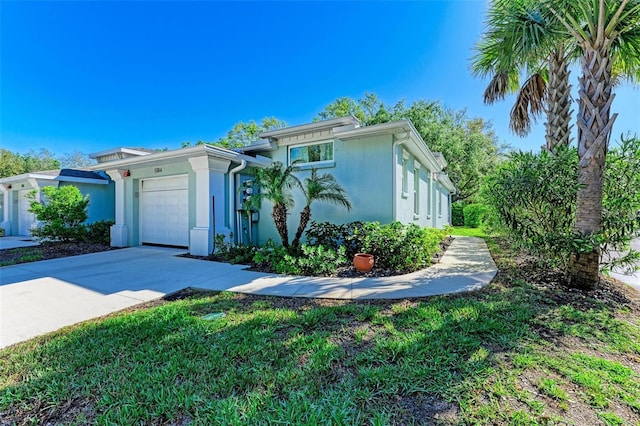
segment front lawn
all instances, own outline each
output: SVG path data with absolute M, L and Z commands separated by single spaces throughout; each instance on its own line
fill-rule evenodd
M 514 424 L 558 423 L 579 424 L 637 424 L 640 412 L 640 302 L 632 291 L 608 282 L 591 295 L 561 287 L 559 274 L 540 272 L 529 260 L 515 257 L 488 239 L 500 271 L 494 282 L 478 293 L 409 300 L 348 302 L 192 292 L 185 299 L 153 302 L 144 307 L 75 326 L 0 351 L 0 419 L 7 423 L 122 424 L 411 424 L 455 423 Z
M 454 236 L 460 236 L 479 237 L 483 238 L 487 236 L 487 235 L 482 228 L 474 228 L 461 226 L 452 227 L 448 228 L 451 235 Z

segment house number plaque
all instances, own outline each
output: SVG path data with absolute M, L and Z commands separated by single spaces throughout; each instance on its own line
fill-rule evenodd
M 156 167 L 154 170 L 155 173 L 160 173 L 164 170 L 160 167 Z

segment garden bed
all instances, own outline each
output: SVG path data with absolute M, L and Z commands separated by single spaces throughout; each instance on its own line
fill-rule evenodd
M 117 249 L 108 245 L 96 243 L 89 243 L 85 242 L 79 243 L 52 242 L 48 243 L 43 243 L 38 246 L 23 247 L 0 250 L 0 266 L 6 266 L 37 261 L 67 257 L 106 251 Z
M 401 270 L 385 267 L 378 267 L 376 264 L 369 272 L 361 272 L 355 269 L 351 261 L 338 266 L 330 273 L 311 274 L 307 273 L 293 274 L 294 275 L 320 276 L 327 277 L 351 278 L 362 277 L 383 277 L 403 275 L 412 271 Z M 195 256 L 188 253 L 179 255 L 181 257 L 203 260 L 230 263 L 245 263 L 249 265 L 248 270 L 257 272 L 272 273 L 281 273 L 281 271 L 275 270 L 271 263 L 265 262 L 259 263 L 248 261 L 249 256 L 245 257 L 245 262 L 237 261 L 238 257 L 232 258 L 226 255 Z M 438 263 L 455 238 L 452 236 L 448 236 L 441 241 L 439 245 L 439 249 L 431 258 L 431 264 Z

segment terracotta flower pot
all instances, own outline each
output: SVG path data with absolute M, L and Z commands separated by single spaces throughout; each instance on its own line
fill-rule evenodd
M 360 272 L 368 272 L 373 268 L 374 264 L 374 259 L 373 255 L 369 254 L 361 253 L 356 253 L 354 256 L 353 263 L 356 270 Z

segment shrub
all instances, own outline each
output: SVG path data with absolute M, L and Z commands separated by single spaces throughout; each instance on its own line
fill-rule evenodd
M 485 206 L 481 204 L 469 204 L 463 208 L 463 222 L 465 226 L 473 228 L 477 228 L 481 226 L 487 210 Z
M 299 275 L 301 273 L 301 269 L 297 264 L 296 257 L 291 255 L 286 247 L 275 244 L 272 240 L 268 240 L 263 247 L 260 247 L 255 253 L 252 260 L 255 266 L 262 269 L 269 269 L 281 274 Z
M 365 224 L 359 221 L 355 221 L 347 224 L 336 225 L 329 222 L 318 222 L 312 221 L 306 233 L 306 235 L 310 245 L 315 246 L 319 245 L 336 250 L 340 247 L 345 247 L 347 257 L 352 257 L 358 250 L 355 241 L 352 237 L 356 229 L 361 227 Z
M 383 225 L 377 222 L 369 222 L 354 230 L 354 234 L 350 237 L 361 252 L 372 254 L 375 258 L 375 268 L 389 269 L 403 273 L 415 271 L 430 266 L 432 257 L 440 250 L 440 243 L 446 236 L 446 231 L 441 229 L 423 228 L 414 224 L 404 225 L 399 222 Z
M 302 274 L 315 276 L 330 275 L 334 274 L 338 267 L 347 265 L 349 262 L 346 256 L 346 250 L 344 246 L 339 247 L 337 250 L 320 245 L 314 246 L 303 244 L 301 247 L 302 255 L 295 260 L 300 269 Z
M 463 226 L 465 225 L 463 209 L 465 208 L 461 202 L 456 202 L 451 205 L 451 212 L 452 216 L 451 218 L 453 227 L 454 226 Z
M 554 155 L 544 151 L 539 154 L 516 152 L 485 180 L 481 195 L 489 206 L 498 226 L 509 234 L 516 245 L 560 266 L 566 265 L 571 252 L 591 251 L 594 245 L 600 245 L 605 269 L 616 266 L 631 267 L 640 257 L 640 253 L 629 249 L 631 239 L 640 235 L 640 138 L 622 138 L 619 146 L 608 151 L 604 176 L 603 203 L 601 231 L 590 237 L 573 234 L 578 183 L 577 175 L 578 165 L 578 156 L 575 148 L 560 149 Z M 622 257 L 609 256 L 612 251 L 625 252 Z
M 32 191 L 28 196 L 31 200 L 29 210 L 35 214 L 40 226 L 32 231 L 33 236 L 54 241 L 81 241 L 85 238 L 87 230 L 82 224 L 88 217 L 87 208 L 89 204 L 88 196 L 83 196 L 78 188 L 74 186 L 63 186 L 58 188 L 51 186 L 42 187 L 43 201 L 36 201 L 36 191 Z
M 87 225 L 86 228 L 86 242 L 108 245 L 110 244 L 110 227 L 116 222 L 105 220 L 100 220 Z
M 256 255 L 257 247 L 252 245 L 243 245 L 225 241 L 225 235 L 217 234 L 214 241 L 215 248 L 215 252 L 209 256 L 210 259 L 219 261 L 228 262 L 232 264 L 252 264 L 255 253 Z M 229 235 L 232 237 L 233 234 Z

